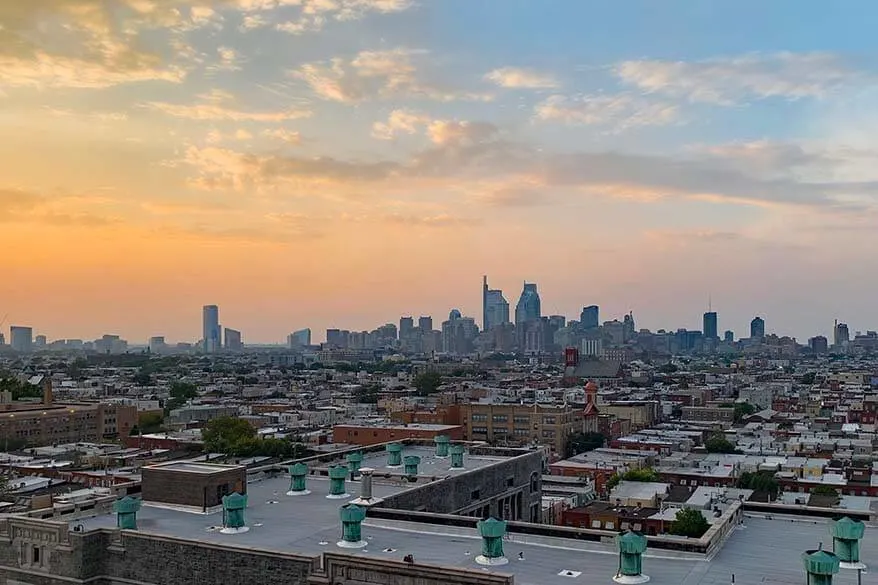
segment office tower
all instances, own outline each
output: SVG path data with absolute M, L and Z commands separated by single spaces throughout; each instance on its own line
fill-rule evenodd
M 35 338 L 34 342 L 34 346 L 36 347 L 43 348 L 47 345 L 47 337 L 44 335 L 37 335 Z
M 718 338 L 718 324 L 717 313 L 713 311 L 708 311 L 703 314 L 703 334 L 704 338 L 710 340 Z
M 1 331 L 0 333 L 0 346 L 4 346 L 6 343 L 5 336 Z
M 399 323 L 399 340 L 405 340 L 409 339 L 413 336 L 414 328 L 414 320 L 412 316 L 405 316 L 400 318 Z
M 292 349 L 306 347 L 311 345 L 311 332 L 310 328 L 307 328 L 295 331 L 287 337 L 288 346 Z
M 540 298 L 537 289 L 536 283 L 529 283 L 525 282 L 522 293 L 516 306 L 515 315 L 515 324 L 517 325 L 525 323 L 529 321 L 541 319 L 541 309 Z
M 509 323 L 509 304 L 503 295 L 502 290 L 496 289 L 489 289 L 487 281 L 487 276 L 483 276 L 483 331 L 488 331 L 499 325 Z
M 31 352 L 33 348 L 33 331 L 31 327 L 17 326 L 10 326 L 10 342 L 12 350 L 15 351 L 25 353 Z
M 346 349 L 349 347 L 351 332 L 347 330 L 331 329 L 327 329 L 326 336 L 326 342 L 329 346 L 342 349 Z
M 724 333 L 724 341 L 728 343 L 730 343 L 734 342 L 734 332 L 730 330 L 726 330 Z
M 463 317 L 458 309 L 453 309 L 449 315 L 449 319 L 442 323 L 442 350 L 447 353 L 458 355 L 464 355 L 474 352 L 474 341 L 478 337 L 479 331 L 474 319 L 470 317 Z
M 221 346 L 221 330 L 219 322 L 219 315 L 218 306 L 214 305 L 205 305 L 203 308 L 203 348 L 206 353 L 213 353 L 219 350 Z
M 148 349 L 150 353 L 161 353 L 166 350 L 167 346 L 166 345 L 165 338 L 162 336 L 155 336 L 149 338 L 148 343 Z
M 595 305 L 591 305 L 583 308 L 580 317 L 580 326 L 584 329 L 595 329 L 599 327 L 599 307 Z
M 629 311 L 629 313 L 623 317 L 623 341 L 627 342 L 634 338 L 636 332 L 636 328 L 635 323 L 633 316 L 633 312 Z
M 242 335 L 240 331 L 226 327 L 224 330 L 225 339 L 224 344 L 225 349 L 230 351 L 237 352 L 243 351 Z
M 822 354 L 827 353 L 828 349 L 828 339 L 824 336 L 819 335 L 809 339 L 808 343 L 809 347 L 813 353 L 818 354 Z
M 421 316 L 418 320 L 418 327 L 421 331 L 422 335 L 433 330 L 432 317 L 426 316 Z
M 847 324 L 836 321 L 834 328 L 834 345 L 837 347 L 841 347 L 845 346 L 849 343 L 850 339 L 849 329 Z
M 755 317 L 750 324 L 750 338 L 761 339 L 765 337 L 765 321 L 760 317 Z

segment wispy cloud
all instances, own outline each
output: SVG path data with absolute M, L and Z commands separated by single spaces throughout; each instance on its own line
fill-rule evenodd
M 397 48 L 392 50 L 362 51 L 351 59 L 335 58 L 327 62 L 317 62 L 307 63 L 289 73 L 292 77 L 304 81 L 318 97 L 327 100 L 350 103 L 373 99 L 404 98 L 443 101 L 466 100 L 487 101 L 493 98 L 490 94 L 468 91 L 462 88 L 448 86 L 431 79 L 420 70 L 418 64 L 427 55 L 427 51 L 404 48 Z
M 536 118 L 543 121 L 559 122 L 572 125 L 583 125 L 606 126 L 619 130 L 624 130 L 640 126 L 655 126 L 666 125 L 677 121 L 679 113 L 678 108 L 671 104 L 651 101 L 629 94 L 590 95 L 570 97 L 555 95 L 549 97 L 538 104 L 535 109 Z
M 644 91 L 660 93 L 693 101 L 729 105 L 752 99 L 777 98 L 794 99 L 810 97 L 823 97 L 844 87 L 858 85 L 865 81 L 876 82 L 874 77 L 852 67 L 839 56 L 827 53 L 783 53 L 772 54 L 751 54 L 735 57 L 690 62 L 682 61 L 635 60 L 620 63 L 614 70 L 621 80 Z
M 552 75 L 541 73 L 532 69 L 513 67 L 504 67 L 493 70 L 485 75 L 485 79 L 505 88 L 520 89 L 549 89 L 558 87 L 559 83 Z
M 208 94 L 199 96 L 197 103 L 183 104 L 163 102 L 147 102 L 145 106 L 173 117 L 197 120 L 269 123 L 306 118 L 312 116 L 312 111 L 307 109 L 291 109 L 276 111 L 256 111 L 244 110 L 234 107 L 234 98 L 226 92 L 220 91 L 214 91 Z

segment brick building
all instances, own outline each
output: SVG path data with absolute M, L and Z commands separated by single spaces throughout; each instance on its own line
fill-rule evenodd
M 458 441 L 464 439 L 464 427 L 460 425 L 430 424 L 404 424 L 400 425 L 337 425 L 333 427 L 333 442 L 365 446 L 408 439 L 432 440 L 435 436 L 444 435 Z

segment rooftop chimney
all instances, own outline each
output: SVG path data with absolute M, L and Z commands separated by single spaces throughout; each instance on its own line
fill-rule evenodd
M 43 385 L 43 404 L 47 406 L 52 405 L 53 401 L 53 397 L 52 384 L 51 378 L 47 376 L 44 380 Z

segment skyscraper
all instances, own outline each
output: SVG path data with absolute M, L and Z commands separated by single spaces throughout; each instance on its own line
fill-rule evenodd
M 595 329 L 599 327 L 599 307 L 595 305 L 591 305 L 583 308 L 580 317 L 580 324 L 583 329 Z
M 411 338 L 413 334 L 414 328 L 414 320 L 412 316 L 402 316 L 399 321 L 399 340 L 406 340 Z
M 834 346 L 840 348 L 847 345 L 850 340 L 850 336 L 849 329 L 847 324 L 838 322 L 836 321 L 834 328 L 833 336 Z
M 541 303 L 536 284 L 524 282 L 522 293 L 516 306 L 515 315 L 515 324 L 518 325 L 534 320 L 540 319 L 541 315 Z
M 221 347 L 221 330 L 219 322 L 219 311 L 217 305 L 205 305 L 203 308 L 203 348 L 206 353 L 216 353 Z
M 227 350 L 235 352 L 243 351 L 243 345 L 241 332 L 227 327 L 224 329 L 225 341 L 224 346 Z
M 10 342 L 12 350 L 15 351 L 25 353 L 31 352 L 33 347 L 33 331 L 31 327 L 17 326 L 10 326 Z
M 487 276 L 483 276 L 483 331 L 488 331 L 497 326 L 509 323 L 509 304 L 502 294 L 502 290 L 496 289 L 492 290 L 488 288 Z
M 765 322 L 762 318 L 757 316 L 751 321 L 750 326 L 750 338 L 761 339 L 765 337 Z
M 709 340 L 718 339 L 718 324 L 717 313 L 713 311 L 708 311 L 703 314 L 703 335 L 705 339 Z
M 433 330 L 433 326 L 432 317 L 428 316 L 421 316 L 418 320 L 418 327 L 421 331 L 422 334 L 429 332 Z
M 287 336 L 288 346 L 293 349 L 311 345 L 311 332 L 310 328 L 300 329 Z

